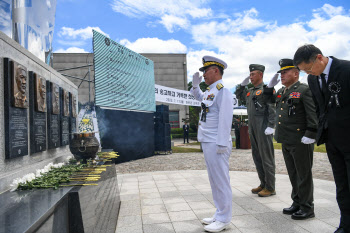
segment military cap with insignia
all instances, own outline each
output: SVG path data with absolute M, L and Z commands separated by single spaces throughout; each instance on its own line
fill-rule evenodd
M 257 70 L 262 71 L 260 72 L 264 72 L 265 68 L 265 66 L 258 64 L 250 64 L 249 67 L 250 72 Z
M 286 59 L 281 59 L 279 62 L 280 67 L 281 67 L 279 71 L 276 73 L 281 73 L 281 71 L 290 69 L 295 68 L 297 68 L 299 71 L 299 68 L 294 66 L 293 61 L 294 60 L 290 59 L 284 58 Z
M 203 72 L 205 69 L 211 66 L 217 66 L 223 70 L 227 68 L 227 63 L 222 60 L 212 56 L 205 56 L 202 58 L 203 66 L 199 70 Z

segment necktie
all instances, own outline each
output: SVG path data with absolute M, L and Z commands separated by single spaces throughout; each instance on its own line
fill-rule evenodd
M 321 77 L 322 87 L 321 89 L 324 96 L 326 95 L 327 91 L 327 86 L 325 78 L 325 74 L 323 73 L 319 76 Z

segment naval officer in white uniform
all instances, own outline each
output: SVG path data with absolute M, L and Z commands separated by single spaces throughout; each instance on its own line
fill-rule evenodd
M 203 228 L 210 232 L 218 232 L 227 228 L 232 218 L 232 192 L 230 184 L 229 169 L 229 157 L 231 153 L 232 146 L 231 129 L 233 113 L 232 93 L 228 89 L 224 87 L 222 79 L 224 69 L 227 69 L 227 64 L 223 61 L 217 58 L 210 56 L 203 56 L 203 66 L 199 70 L 203 72 L 205 83 L 210 86 L 204 93 L 200 90 L 199 85 L 202 79 L 197 71 L 193 76 L 193 86 L 191 92 L 197 100 L 202 102 L 202 110 L 199 123 L 198 136 L 198 141 L 201 143 L 204 154 L 214 202 L 216 209 L 215 214 L 211 217 L 202 219 L 202 223 L 208 225 Z

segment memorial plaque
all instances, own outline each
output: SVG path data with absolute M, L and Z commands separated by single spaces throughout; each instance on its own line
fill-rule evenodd
M 47 90 L 47 122 L 48 144 L 48 148 L 51 149 L 56 148 L 60 146 L 60 117 L 59 112 L 55 113 L 57 109 L 59 110 L 59 89 L 58 85 L 55 84 L 48 81 L 47 82 L 46 86 Z M 55 103 L 57 102 L 58 104 Z
M 70 140 L 69 137 L 69 94 L 67 91 L 60 87 L 59 89 L 60 91 L 60 104 L 61 114 L 60 118 L 61 120 L 60 124 L 61 136 L 60 135 L 61 141 L 61 146 L 63 146 L 68 145 Z
M 29 103 L 30 109 L 29 107 L 30 119 L 30 152 L 31 154 L 47 150 L 46 149 L 46 117 L 46 80 L 42 77 L 35 73 L 30 71 L 29 74 L 29 97 L 30 95 Z
M 76 106 L 77 105 L 76 100 L 76 96 L 71 93 L 69 93 L 69 97 L 70 101 L 69 100 L 70 116 L 70 127 L 69 131 L 71 136 L 70 135 L 70 140 L 73 139 L 73 133 L 76 133 L 76 119 L 77 115 Z
M 21 156 L 28 155 L 28 123 L 27 110 L 28 106 L 27 87 L 27 69 L 18 63 L 8 58 L 4 58 L 4 102 L 5 124 L 5 155 L 6 159 L 9 159 Z
M 52 114 L 60 115 L 60 94 L 59 90 L 60 90 L 58 85 L 53 83 L 51 83 L 51 96 Z

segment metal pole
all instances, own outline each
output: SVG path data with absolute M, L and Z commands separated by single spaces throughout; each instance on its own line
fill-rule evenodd
M 80 84 L 79 84 L 78 88 L 80 88 L 81 84 L 85 81 L 85 82 L 89 82 L 86 80 L 85 79 L 89 72 L 87 72 L 84 77 Z
M 90 65 L 89 67 L 88 70 L 89 68 L 88 72 L 89 82 L 88 81 L 89 87 L 89 104 L 90 102 L 90 85 L 91 81 L 90 76 Z
M 86 82 L 90 82 L 83 79 L 73 76 L 65 74 L 60 73 L 62 74 L 61 75 L 65 76 L 76 79 L 81 80 Z
M 57 70 L 58 72 L 63 71 L 75 69 L 87 67 L 91 68 L 89 67 L 93 65 L 91 64 L 89 64 L 87 65 L 74 67 L 68 68 Z

